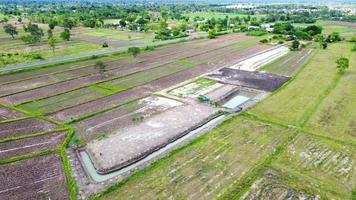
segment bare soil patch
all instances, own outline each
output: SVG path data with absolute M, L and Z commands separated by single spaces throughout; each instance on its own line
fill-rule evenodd
M 173 100 L 161 97 L 151 96 L 146 98 L 136 101 L 126 105 L 109 111 L 79 122 L 74 124 L 75 129 L 80 138 L 85 141 L 89 141 L 99 137 L 99 136 L 104 137 L 110 134 L 116 133 L 118 131 L 141 122 L 152 116 L 162 112 L 166 110 L 176 106 L 181 105 L 181 103 Z
M 207 77 L 216 80 L 229 84 L 246 87 L 271 92 L 277 89 L 287 82 L 291 78 L 287 77 L 281 76 L 268 73 L 254 72 L 234 69 L 228 68 L 223 68 L 216 72 L 207 75 Z
M 25 115 L 14 110 L 10 109 L 6 107 L 0 106 L 0 122 L 4 120 L 18 118 L 18 117 L 22 117 Z
M 96 168 L 99 173 L 107 173 L 113 170 L 121 168 L 130 164 L 144 157 L 163 146 L 164 146 L 189 131 L 193 127 L 198 126 L 203 121 L 217 111 L 215 108 L 199 104 L 200 105 L 193 105 L 179 106 L 162 113 L 154 116 L 136 126 L 130 127 L 106 138 L 88 143 L 87 150 Z M 190 113 L 189 118 L 187 117 L 187 113 Z

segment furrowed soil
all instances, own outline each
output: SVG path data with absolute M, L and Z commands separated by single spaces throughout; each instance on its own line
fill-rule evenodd
M 25 116 L 21 113 L 8 108 L 3 106 L 0 106 L 0 122 L 5 120 L 12 119 L 20 117 L 21 117 Z
M 314 50 L 310 48 L 305 48 L 299 51 L 291 51 L 286 55 L 279 58 L 271 63 L 266 65 L 259 69 L 259 71 L 264 71 L 281 75 L 288 76 L 292 76 L 297 72 L 299 68 L 305 64 L 309 60 L 312 55 Z
M 22 156 L 28 154 L 39 153 L 39 152 L 48 150 L 56 148 L 60 146 L 63 142 L 66 136 L 66 132 L 60 132 L 56 133 L 52 133 L 40 136 L 29 138 L 22 139 L 9 142 L 5 143 L 0 143 L 0 160 L 18 156 Z
M 26 160 L 15 162 L 9 164 L 1 165 L 0 170 L 0 183 L 0 199 L 68 199 L 69 195 L 64 172 L 63 172 L 61 160 L 60 156 L 56 154 L 49 155 L 33 158 Z
M 0 140 L 14 137 L 27 135 L 51 130 L 58 128 L 58 126 L 47 121 L 41 120 L 36 118 L 32 118 L 30 119 L 26 119 L 15 121 L 10 122 L 0 123 Z

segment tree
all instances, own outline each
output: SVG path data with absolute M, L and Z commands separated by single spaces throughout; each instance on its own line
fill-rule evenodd
M 297 40 L 294 40 L 291 45 L 290 48 L 290 50 L 294 51 L 292 50 L 297 50 L 299 48 L 300 44 L 301 43 Z
M 123 19 L 122 18 L 119 22 L 120 25 L 122 29 L 125 27 L 126 27 L 126 21 Z
M 54 54 L 55 51 L 55 49 L 57 42 L 57 41 L 53 36 L 48 39 L 48 44 L 52 50 Z
M 328 36 L 326 40 L 328 42 L 334 42 L 341 41 L 341 38 L 338 32 L 333 32 L 329 35 Z
M 57 24 L 57 21 L 53 19 L 51 19 L 48 24 L 49 29 L 52 30 L 54 29 Z
M 323 41 L 319 44 L 321 45 L 322 49 L 326 49 L 328 45 L 329 44 L 325 41 Z
M 312 25 L 307 27 L 302 31 L 308 32 L 311 36 L 315 36 L 315 35 L 323 33 L 322 32 L 322 27 L 316 25 Z
M 72 29 L 76 24 L 77 23 L 73 20 L 68 18 L 65 18 L 63 21 L 63 27 L 67 29 Z
M 216 33 L 215 29 L 210 29 L 212 30 L 209 30 L 208 34 L 208 38 L 211 39 L 217 38 L 216 37 Z
M 60 37 L 64 40 L 69 41 L 70 39 L 71 34 L 69 29 L 64 29 L 64 31 L 60 33 Z
M 29 26 L 24 26 L 24 28 L 25 32 L 29 32 L 32 37 L 28 37 L 26 38 L 29 39 L 31 38 L 31 40 L 28 40 L 30 44 L 31 43 L 39 42 L 41 40 L 42 36 L 44 36 L 43 30 L 36 24 L 34 24 L 30 23 L 30 24 L 27 25 Z
M 347 58 L 343 57 L 342 57 L 338 59 L 337 58 L 336 65 L 337 63 L 337 68 L 339 72 L 340 73 L 344 73 L 349 66 L 349 60 Z
M 5 33 L 9 34 L 14 40 L 14 35 L 17 35 L 18 33 L 17 28 L 14 26 L 10 24 L 6 24 L 3 28 L 4 28 Z
M 53 37 L 53 33 L 52 29 L 48 29 L 47 31 L 48 39 L 52 37 Z
M 128 52 L 134 56 L 132 57 L 136 57 L 140 52 L 140 48 L 136 47 L 130 47 L 129 49 L 128 47 Z
M 96 69 L 100 75 L 101 74 L 103 77 L 106 71 L 107 71 L 106 69 L 106 65 L 101 61 L 97 61 L 94 66 L 94 69 Z

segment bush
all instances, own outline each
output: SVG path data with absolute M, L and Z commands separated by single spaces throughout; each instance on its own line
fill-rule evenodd
M 208 38 L 211 39 L 217 38 L 216 37 L 216 33 L 215 29 L 211 29 L 213 30 L 209 30 L 208 34 Z
M 263 39 L 259 41 L 261 42 L 259 43 L 268 43 L 268 39 Z
M 146 51 L 151 51 L 155 49 L 155 46 L 147 46 L 143 49 Z
M 246 35 L 251 36 L 262 36 L 268 33 L 264 31 L 250 31 L 246 33 Z
M 103 48 L 106 48 L 110 46 L 106 43 L 108 42 L 104 42 L 102 45 Z

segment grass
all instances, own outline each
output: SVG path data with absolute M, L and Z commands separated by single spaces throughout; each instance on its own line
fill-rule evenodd
M 306 27 L 312 25 L 317 25 L 322 26 L 323 30 L 323 34 L 329 34 L 333 32 L 338 32 L 342 35 L 344 36 L 351 35 L 355 35 L 356 33 L 356 27 L 354 24 L 353 27 L 347 25 L 352 23 L 337 21 L 319 20 L 317 22 L 313 24 L 295 23 L 293 24 L 297 27 Z
M 157 199 L 167 199 L 171 198 L 178 199 L 212 198 L 221 195 L 246 173 L 252 169 L 271 153 L 292 134 L 292 131 L 262 123 L 257 123 L 249 119 L 241 117 L 237 117 L 226 121 L 215 129 L 196 140 L 192 143 L 173 152 L 172 155 L 159 161 L 150 167 L 136 174 L 121 184 L 115 186 L 101 199 L 149 199 L 153 198 Z
M 2 42 L 0 44 L 1 53 L 6 54 L 0 57 L 0 68 L 8 65 L 12 65 L 39 61 L 79 54 L 103 50 L 103 48 L 99 45 L 94 44 L 86 42 L 78 41 L 68 41 L 70 42 L 61 41 L 58 43 L 54 53 L 52 51 L 48 46 L 46 41 L 43 41 L 37 44 L 31 45 L 26 44 L 21 41 L 17 39 L 12 41 Z
M 345 141 L 351 141 L 356 142 L 356 112 L 352 112 L 356 107 L 356 59 L 355 52 L 351 53 L 350 51 L 350 66 L 346 73 L 342 75 L 341 79 L 335 87 L 318 107 L 315 113 L 312 114 L 309 121 L 305 125 L 306 128 L 319 134 L 328 137 Z
M 317 52 L 314 57 L 311 58 L 303 71 L 283 90 L 270 97 L 256 106 L 252 113 L 253 113 L 263 118 L 266 118 L 283 123 L 300 126 L 311 113 L 308 113 L 319 101 L 321 97 L 327 95 L 327 92 L 330 92 L 330 88 L 334 87 L 337 83 L 339 74 L 337 73 L 335 60 L 342 56 L 349 56 L 349 52 L 343 50 L 347 49 L 351 49 L 351 43 L 337 43 L 332 45 L 326 50 L 321 50 Z

